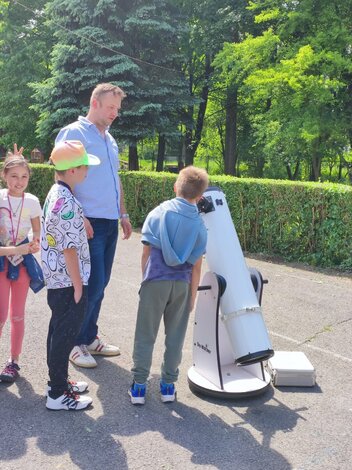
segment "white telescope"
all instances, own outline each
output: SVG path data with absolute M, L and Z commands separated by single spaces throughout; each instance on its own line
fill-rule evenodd
M 233 396 L 255 394 L 265 389 L 270 384 L 270 378 L 263 366 L 263 362 L 272 357 L 274 353 L 264 321 L 260 304 L 263 285 L 263 279 L 257 270 L 248 270 L 224 193 L 218 187 L 209 187 L 198 206 L 203 218 L 208 234 L 206 253 L 206 261 L 211 272 L 206 273 L 200 285 L 195 315 L 193 350 L 193 365 L 187 373 L 191 389 L 208 394 L 227 394 Z

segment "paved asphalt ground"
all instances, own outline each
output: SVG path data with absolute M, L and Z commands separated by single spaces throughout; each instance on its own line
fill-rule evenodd
M 116 469 L 177 469 L 296 470 L 346 470 L 352 468 L 351 424 L 352 414 L 351 384 L 352 350 L 352 300 L 351 277 L 336 276 L 248 258 L 248 265 L 256 267 L 270 283 L 264 287 L 263 311 L 275 350 L 303 350 L 317 370 L 317 385 L 313 388 L 271 388 L 259 397 L 231 401 L 197 397 L 191 392 L 187 383 L 187 370 L 192 363 L 192 323 L 188 328 L 178 389 L 178 401 L 172 404 L 162 404 L 158 395 L 158 376 L 162 350 L 161 336 L 156 346 L 147 402 L 144 407 L 132 407 L 126 392 L 131 381 L 130 374 L 132 347 L 140 277 L 139 259 L 141 248 L 139 234 L 134 233 L 130 241 L 120 240 L 112 277 L 101 311 L 100 330 L 102 338 L 121 347 L 122 355 L 111 359 L 98 358 L 98 368 L 90 370 L 70 367 L 71 378 L 88 380 L 94 406 L 86 412 L 46 411 L 44 393 L 46 383 L 45 344 L 49 314 L 44 291 L 36 295 L 30 294 L 28 301 L 25 342 L 21 363 L 21 378 L 11 386 L 0 383 L 0 470 L 55 469 L 111 470 Z M 0 345 L 0 359 L 4 362 L 8 355 L 9 340 L 7 324 Z

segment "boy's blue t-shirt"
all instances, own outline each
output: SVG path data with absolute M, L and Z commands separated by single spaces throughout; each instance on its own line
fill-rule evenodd
M 170 280 L 171 281 L 183 281 L 189 283 L 191 279 L 193 265 L 187 262 L 176 266 L 168 266 L 165 262 L 161 250 L 155 247 L 151 247 L 150 255 L 147 261 L 144 273 L 143 274 L 143 282 L 148 281 Z

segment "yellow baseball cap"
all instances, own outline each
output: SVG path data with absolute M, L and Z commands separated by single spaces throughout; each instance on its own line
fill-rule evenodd
M 79 141 L 70 140 L 66 140 L 58 143 L 54 148 L 49 159 L 50 163 L 52 163 L 56 170 L 61 171 L 77 167 L 84 165 L 88 166 L 100 164 L 100 159 L 96 156 L 87 153 L 83 144 Z

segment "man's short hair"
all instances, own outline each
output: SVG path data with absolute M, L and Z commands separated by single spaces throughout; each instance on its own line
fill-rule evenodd
M 181 170 L 176 181 L 175 186 L 177 196 L 179 196 L 188 199 L 194 199 L 202 196 L 202 195 L 208 186 L 209 180 L 207 172 L 203 169 L 192 166 L 187 166 Z
M 90 104 L 95 99 L 99 101 L 102 97 L 102 96 L 106 94 L 111 93 L 115 96 L 121 96 L 121 100 L 127 96 L 121 88 L 117 86 L 110 83 L 102 83 L 97 85 L 93 91 L 90 100 Z

